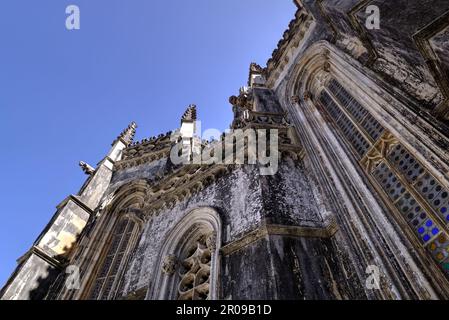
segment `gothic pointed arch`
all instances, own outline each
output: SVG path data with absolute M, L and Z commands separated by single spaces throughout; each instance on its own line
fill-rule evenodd
M 434 287 L 440 292 L 448 292 L 449 257 L 446 253 L 448 249 L 449 230 L 446 225 L 448 220 L 449 183 L 430 159 L 446 159 L 437 144 L 437 133 L 435 141 L 425 138 L 429 125 L 420 120 L 402 100 L 391 94 L 382 81 L 373 74 L 361 68 L 359 62 L 325 41 L 320 41 L 308 48 L 298 62 L 285 86 L 284 102 L 299 129 L 308 157 L 317 176 L 329 176 L 321 186 L 324 190 L 337 189 L 340 197 L 329 202 L 340 223 L 352 231 L 348 234 L 362 232 L 363 238 L 358 240 L 368 244 L 367 258 L 361 265 L 377 264 L 395 289 L 406 293 L 408 287 L 419 287 L 433 295 Z M 392 295 L 391 291 L 379 292 L 383 297 Z M 418 277 L 425 277 L 430 281 L 422 284 Z M 394 270 L 393 261 L 401 266 L 401 270 Z M 371 246 L 380 239 L 385 245 Z M 400 232 L 386 232 L 386 230 L 400 230 Z M 396 281 L 402 277 L 407 281 Z M 408 256 L 405 263 L 402 256 Z M 427 297 L 418 293 L 419 298 Z M 429 258 L 433 258 L 433 262 L 429 264 Z
M 92 257 L 96 262 L 95 267 L 91 269 L 87 277 L 89 280 L 84 289 L 82 298 L 92 300 L 98 300 L 115 299 L 120 298 L 121 292 L 123 288 L 123 276 L 126 271 L 128 263 L 140 236 L 145 218 L 143 212 L 144 203 L 147 195 L 148 185 L 145 180 L 137 180 L 122 186 L 115 192 L 105 199 L 102 205 L 103 212 L 99 218 L 97 232 L 92 238 L 91 244 L 96 247 L 97 254 Z
M 221 220 L 217 211 L 209 207 L 200 207 L 189 212 L 171 231 L 166 238 L 161 250 L 154 274 L 155 280 L 147 296 L 148 299 L 159 300 L 167 299 L 174 300 L 214 300 L 218 298 L 219 260 L 219 251 L 221 244 Z

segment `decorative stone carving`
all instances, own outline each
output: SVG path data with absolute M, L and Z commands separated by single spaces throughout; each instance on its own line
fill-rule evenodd
M 243 92 L 241 92 L 238 97 L 234 95 L 229 98 L 229 102 L 234 106 L 238 106 L 242 108 L 248 109 L 252 109 L 252 103 L 250 94 Z
M 309 91 L 305 91 L 304 94 L 304 100 L 308 100 L 312 98 L 312 96 L 310 92 Z
M 170 276 L 174 274 L 177 268 L 178 264 L 178 259 L 175 255 L 171 254 L 165 257 L 163 262 L 162 269 L 163 273 Z
M 216 250 L 216 244 L 217 236 L 215 231 L 214 231 L 207 235 L 206 242 L 207 249 L 208 247 L 210 251 L 213 252 Z
M 136 122 L 132 121 L 127 128 L 123 130 L 113 143 L 113 145 L 118 141 L 120 140 L 126 144 L 127 146 L 131 144 L 133 141 L 135 134 L 137 126 Z
M 98 207 L 99 212 L 105 208 L 111 203 L 114 198 L 114 193 L 110 193 L 100 204 L 99 209 Z
M 300 97 L 297 95 L 295 95 L 291 97 L 291 102 L 294 104 L 296 104 L 300 102 Z
M 92 175 L 95 171 L 95 169 L 91 166 L 85 162 L 81 161 L 80 160 L 79 165 L 82 169 L 85 174 L 88 175 Z
M 263 73 L 264 71 L 264 70 L 259 64 L 255 63 L 251 63 L 250 66 L 250 72 L 259 73 Z
M 184 121 L 196 121 L 197 117 L 196 105 L 194 104 L 190 104 L 187 109 L 183 115 L 181 120 Z
M 330 80 L 331 79 L 331 75 L 330 72 L 326 71 L 326 67 L 324 66 L 323 65 L 324 72 L 319 72 L 316 76 L 316 84 L 313 89 L 313 90 L 317 90 L 315 92 L 321 91 L 319 90 L 324 87 L 325 87 Z
M 183 268 L 180 273 L 181 278 L 178 287 L 178 300 L 207 300 L 210 296 L 210 281 L 211 261 L 212 257 L 211 252 L 212 250 L 208 247 L 207 242 L 208 237 L 201 237 L 198 241 L 192 244 L 188 249 L 191 254 L 187 255 L 185 259 L 182 260 L 181 264 Z
M 272 56 L 267 63 L 267 68 L 263 71 L 267 79 L 274 77 L 276 80 L 279 76 L 279 71 L 285 67 L 289 60 L 289 54 L 293 48 L 297 48 L 308 30 L 313 19 L 305 10 L 298 10 L 294 19 L 290 23 L 288 29 L 284 34 L 283 38 L 279 42 L 276 49 L 273 51 Z

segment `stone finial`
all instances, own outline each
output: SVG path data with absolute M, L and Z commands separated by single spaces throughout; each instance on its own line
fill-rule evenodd
M 263 68 L 259 65 L 255 63 L 251 63 L 250 65 L 249 72 L 248 85 L 249 87 L 258 86 L 264 86 L 266 80 L 264 74 L 265 76 L 265 69 Z
M 197 119 L 197 114 L 196 105 L 194 104 L 190 104 L 187 109 L 183 115 L 181 119 L 181 122 L 196 121 Z
M 229 103 L 234 106 L 238 105 L 238 97 L 234 95 L 229 98 Z
M 250 94 L 243 92 L 241 92 L 238 97 L 234 95 L 229 98 L 229 102 L 231 105 L 240 107 L 246 109 L 252 109 L 252 98 Z
M 175 272 L 178 265 L 178 261 L 177 257 L 173 254 L 168 254 L 170 255 L 165 256 L 163 262 L 162 268 L 162 272 L 167 275 L 173 275 Z
M 85 174 L 88 175 L 92 175 L 94 173 L 95 169 L 91 166 L 85 162 L 81 161 L 80 160 L 79 165 L 82 169 Z
M 250 72 L 255 73 L 263 73 L 263 68 L 258 64 L 253 62 L 253 63 L 250 64 Z
M 132 143 L 134 138 L 137 126 L 137 125 L 134 121 L 132 122 L 131 122 L 127 128 L 122 131 L 122 132 L 113 143 L 112 145 L 113 145 L 119 140 L 123 141 L 126 145 L 128 145 Z

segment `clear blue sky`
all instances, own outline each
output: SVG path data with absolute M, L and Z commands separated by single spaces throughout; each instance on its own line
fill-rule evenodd
M 246 85 L 249 63 L 253 61 L 264 66 L 296 11 L 293 0 L 41 0 L 2 0 L 0 9 L 0 131 L 2 144 L 0 162 L 1 171 L 0 198 L 0 287 L 16 266 L 16 259 L 26 252 L 55 212 L 55 206 L 68 195 L 78 191 L 86 177 L 78 167 L 79 159 L 94 165 L 105 156 L 112 141 L 130 121 L 135 120 L 139 126 L 136 138 L 141 139 L 176 128 L 187 105 L 193 103 L 198 104 L 198 115 L 204 128 L 216 128 L 222 130 L 228 127 L 233 115 L 227 97 L 238 92 L 239 86 Z M 65 8 L 70 4 L 79 5 L 81 12 L 81 30 L 68 32 L 65 27 Z

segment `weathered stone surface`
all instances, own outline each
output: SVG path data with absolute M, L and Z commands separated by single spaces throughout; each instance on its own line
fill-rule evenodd
M 228 177 L 208 187 L 196 195 L 178 204 L 172 210 L 165 210 L 150 218 L 144 229 L 137 249 L 130 266 L 130 270 L 125 277 L 129 285 L 126 290 L 132 291 L 149 284 L 151 280 L 151 274 L 147 270 L 154 270 L 160 250 L 168 233 L 189 211 L 198 207 L 206 206 L 216 208 L 220 214 L 223 224 L 223 243 L 230 242 L 258 225 L 261 221 L 262 202 L 260 188 L 257 179 L 258 172 L 257 168 L 246 167 L 234 170 Z
M 32 252 L 27 259 L 19 265 L 15 272 L 21 276 L 18 278 L 13 278 L 12 284 L 7 283 L 2 293 L 2 300 L 39 300 L 44 299 L 48 292 L 50 286 L 56 278 L 60 271 L 37 255 Z
M 119 135 L 108 154 L 96 169 L 84 166 L 90 176 L 77 196 L 71 196 L 61 203 L 55 216 L 41 235 L 30 253 L 24 256 L 2 293 L 2 299 L 82 299 L 102 297 L 132 299 L 159 297 L 181 297 L 176 290 L 183 289 L 182 297 L 189 297 L 189 285 L 193 288 L 192 298 L 199 298 L 198 288 L 205 290 L 201 283 L 190 283 L 182 268 L 199 272 L 184 259 L 191 255 L 210 269 L 209 275 L 203 275 L 208 289 L 200 295 L 225 299 L 428 299 L 449 298 L 449 282 L 444 270 L 434 259 L 437 255 L 430 245 L 423 245 L 384 188 L 380 187 L 373 177 L 373 167 L 385 159 L 391 146 L 401 142 L 418 163 L 434 177 L 442 188 L 449 189 L 449 130 L 447 126 L 448 76 L 448 2 L 444 0 L 388 1 L 296 0 L 299 9 L 265 68 L 250 64 L 249 86 L 230 98 L 234 113 L 232 128 L 276 128 L 279 132 L 281 160 L 276 175 L 262 175 L 257 165 L 174 165 L 170 160 L 171 132 L 133 143 L 136 124 L 132 124 Z M 211 145 L 195 137 L 196 108 L 192 104 L 183 116 L 184 127 L 176 131 L 185 148 L 194 153 Z M 340 80 L 350 99 L 358 100 L 361 110 L 334 98 L 335 107 L 319 98 L 332 78 Z M 63 287 L 64 268 L 68 263 L 80 266 L 82 289 L 75 292 Z M 381 30 L 368 30 L 364 27 L 368 3 L 380 6 Z M 365 111 L 371 116 L 373 127 L 377 124 L 383 129 L 380 139 L 370 135 L 369 123 L 358 123 L 360 114 Z M 430 203 L 422 207 L 445 235 L 449 231 Z M 369 149 L 366 154 L 355 154 L 351 139 L 358 135 L 366 140 Z M 379 289 L 366 287 L 367 271 L 372 267 L 379 271 Z M 400 185 L 414 196 L 419 192 L 397 168 Z M 126 232 L 117 228 L 125 221 L 133 226 Z M 332 108 L 347 116 L 333 119 Z M 113 240 L 123 233 L 124 240 Z M 188 244 L 192 252 L 184 252 Z M 170 243 L 174 237 L 180 243 Z
M 302 299 L 365 299 L 366 297 L 361 285 L 357 279 L 348 279 L 347 275 L 351 273 L 349 261 L 344 261 L 344 256 L 339 255 L 332 240 L 312 238 L 297 238 L 272 235 L 256 242 L 228 256 L 224 256 L 222 260 L 222 267 L 224 271 L 223 280 L 223 299 L 279 299 L 283 300 Z

